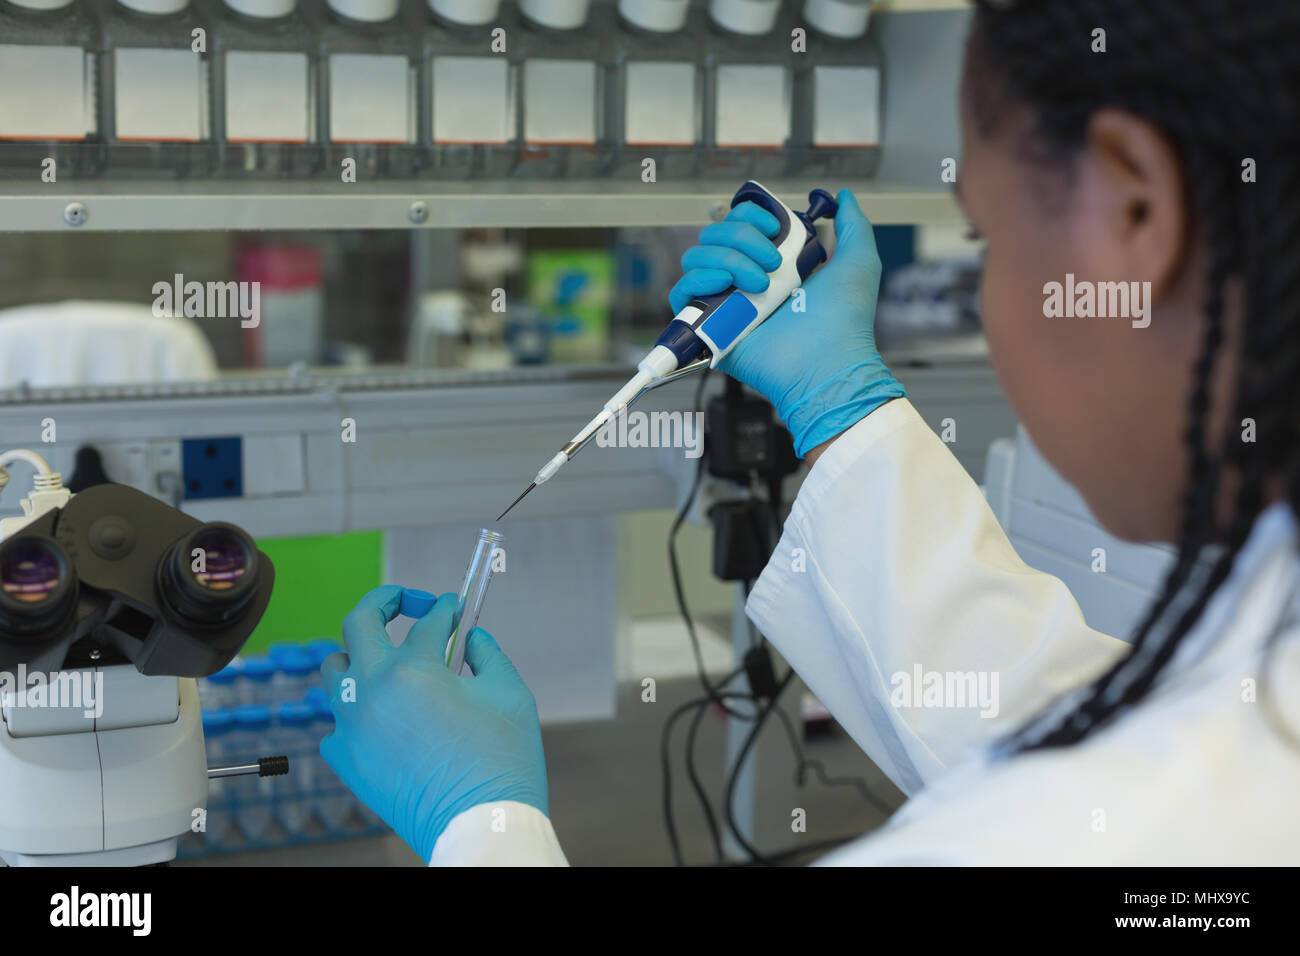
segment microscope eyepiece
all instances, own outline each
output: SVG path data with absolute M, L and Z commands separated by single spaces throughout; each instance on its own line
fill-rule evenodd
M 0 632 L 23 636 L 42 631 L 61 620 L 75 601 L 77 586 L 67 555 L 55 540 L 44 537 L 21 534 L 0 544 Z
M 240 613 L 256 591 L 258 574 L 258 551 L 250 537 L 236 526 L 216 522 L 203 525 L 179 540 L 160 564 L 161 593 L 175 611 L 186 619 L 199 624 L 218 625 Z
M 127 660 L 146 676 L 200 677 L 212 674 L 228 664 L 249 637 L 266 610 L 274 582 L 274 564 L 241 528 L 222 522 L 201 522 L 133 487 L 109 483 L 92 486 L 73 496 L 64 506 L 46 511 L 0 543 L 0 670 L 22 663 L 48 670 L 86 666 L 86 660 Z

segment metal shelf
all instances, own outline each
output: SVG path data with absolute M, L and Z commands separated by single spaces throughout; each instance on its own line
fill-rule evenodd
M 961 10 L 969 9 L 972 5 L 971 0 L 876 0 L 874 13 L 923 12 Z
M 363 229 L 506 227 L 694 226 L 724 214 L 735 184 L 726 183 L 647 184 L 606 181 L 509 181 L 446 183 L 393 182 L 348 184 L 315 182 L 143 181 L 98 180 L 43 187 L 0 181 L 0 232 Z M 957 224 L 962 220 L 952 196 L 945 190 L 861 180 L 844 184 L 854 190 L 868 216 L 877 224 Z M 812 187 L 838 188 L 838 184 L 812 181 L 764 183 L 799 208 Z M 82 214 L 67 213 L 77 203 Z

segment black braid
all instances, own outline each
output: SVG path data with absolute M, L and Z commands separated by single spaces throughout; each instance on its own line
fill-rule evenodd
M 1038 158 L 1068 159 L 1084 144 L 1091 115 L 1107 106 L 1141 115 L 1168 135 L 1184 161 L 1197 235 L 1209 244 L 1203 345 L 1194 368 L 1184 439 L 1189 461 L 1176 560 L 1124 659 L 1090 685 L 1071 708 L 1057 707 L 1010 738 L 1013 749 L 1029 750 L 1071 745 L 1146 695 L 1228 576 L 1266 500 L 1269 482 L 1281 478 L 1292 512 L 1300 516 L 1300 143 L 1300 2 L 1290 0 L 1028 0 L 976 0 L 977 14 L 968 52 L 967 77 L 975 123 L 987 134 L 997 122 L 1000 104 L 1008 100 L 1031 107 L 1037 127 L 1025 145 Z M 1245 288 L 1245 309 L 1236 396 L 1221 448 L 1211 451 L 1207 429 L 1212 382 L 1224 339 L 1225 290 L 1234 278 Z M 1215 523 L 1220 486 L 1227 474 L 1236 482 L 1235 506 L 1224 528 Z M 1241 162 L 1246 156 L 1257 160 L 1257 182 L 1243 183 Z M 1092 30 L 1106 30 L 1107 53 L 1092 53 Z M 1241 440 L 1241 421 L 1255 420 L 1255 442 Z M 1209 545 L 1223 545 L 1212 561 L 1202 560 Z

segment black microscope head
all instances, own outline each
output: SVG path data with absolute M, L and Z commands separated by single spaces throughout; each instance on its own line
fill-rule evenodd
M 30 668 L 45 670 L 130 662 L 144 675 L 207 676 L 225 667 L 245 643 L 267 608 L 274 580 L 274 566 L 249 535 L 232 524 L 200 521 L 128 486 L 102 483 L 80 492 L 61 508 L 46 513 L 0 543 L 0 669 L 26 664 Z

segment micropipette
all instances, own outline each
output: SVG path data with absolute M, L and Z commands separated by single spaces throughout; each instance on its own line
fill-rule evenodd
M 779 308 L 827 256 L 812 224 L 816 219 L 835 216 L 838 204 L 826 190 L 814 189 L 810 194 L 807 212 L 794 211 L 756 181 L 747 181 L 732 198 L 731 207 L 751 201 L 773 215 L 780 227 L 772 241 L 781 257 L 780 265 L 769 274 L 769 287 L 761 293 L 747 293 L 732 287 L 719 293 L 695 298 L 674 317 L 649 353 L 639 362 L 637 373 L 605 403 L 601 411 L 548 461 L 514 502 L 497 518 L 498 522 L 534 489 L 550 479 L 598 434 L 600 430 L 647 391 L 719 363 L 743 339 Z

